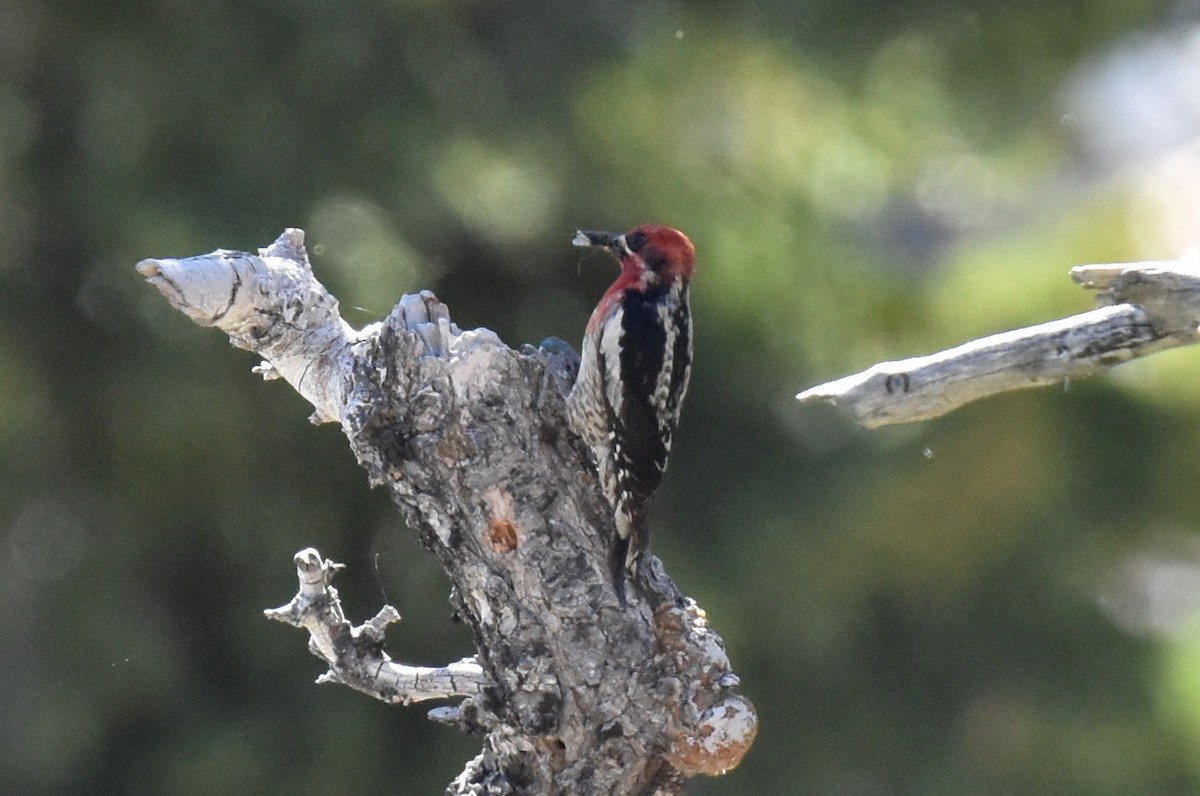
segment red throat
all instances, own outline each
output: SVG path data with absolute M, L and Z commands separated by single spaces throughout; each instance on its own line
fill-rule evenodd
M 589 319 L 587 330 L 594 333 L 609 314 L 614 303 L 619 301 L 624 291 L 645 289 L 650 271 L 646 262 L 656 263 L 656 277 L 659 282 L 668 282 L 682 278 L 685 283 L 690 281 L 694 267 L 695 254 L 693 245 L 687 236 L 671 227 L 650 224 L 637 227 L 626 233 L 625 238 L 629 240 L 640 234 L 646 241 L 636 252 L 626 251 L 620 258 L 621 272 L 606 291 Z

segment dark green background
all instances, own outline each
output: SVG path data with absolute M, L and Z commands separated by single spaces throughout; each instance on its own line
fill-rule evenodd
M 797 390 L 871 365 L 1086 309 L 1092 300 L 1066 278 L 1072 264 L 1173 257 L 1196 238 L 1195 117 L 1159 141 L 1154 107 L 1121 103 L 1152 98 L 1197 25 L 1185 7 L 1144 0 L 1085 2 L 480 2 L 82 2 L 10 0 L 0 7 L 0 778 L 11 794 L 440 793 L 478 744 L 425 720 L 423 707 L 388 708 L 346 689 L 311 684 L 321 670 L 300 633 L 261 617 L 293 594 L 292 553 L 310 544 L 350 567 L 338 584 L 359 621 L 388 599 L 405 615 L 388 648 L 408 663 L 444 663 L 472 652 L 467 632 L 451 622 L 445 579 L 382 494 L 371 492 L 335 426 L 309 427 L 307 405 L 285 385 L 252 376 L 253 358 L 177 313 L 132 270 L 138 259 L 268 245 L 286 225 L 306 228 L 316 271 L 357 326 L 382 317 L 403 292 L 433 288 L 462 327 L 489 326 L 514 345 L 556 335 L 577 343 L 589 309 L 616 269 L 569 246 L 572 230 L 664 222 L 688 231 L 700 252 L 693 300 L 698 335 L 693 385 L 656 515 L 655 553 L 708 611 L 761 718 L 759 740 L 741 767 L 723 779 L 693 781 L 689 794 L 1177 794 L 1200 791 L 1200 633 L 1190 618 L 1200 590 L 1197 353 L 1173 351 L 1088 383 L 994 398 L 922 426 L 864 433 L 831 408 L 796 404 Z M 1166 55 L 1105 94 L 1105 69 L 1158 48 Z M 1173 91 L 1195 103 L 1194 70 Z M 1124 149 L 1101 136 L 1131 130 Z

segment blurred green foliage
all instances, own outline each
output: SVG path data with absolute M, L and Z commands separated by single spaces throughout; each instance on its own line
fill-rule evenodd
M 471 651 L 469 635 L 450 621 L 445 580 L 382 495 L 371 492 L 335 428 L 309 428 L 302 399 L 247 372 L 254 361 L 172 310 L 132 270 L 138 259 L 268 245 L 285 226 L 305 227 L 316 270 L 356 325 L 382 317 L 402 293 L 432 287 L 464 326 L 488 325 L 512 345 L 556 335 L 574 342 L 613 268 L 568 246 L 572 229 L 661 221 L 687 230 L 701 252 L 694 299 L 698 333 L 694 383 L 656 516 L 656 553 L 709 612 L 761 717 L 761 735 L 744 765 L 724 778 L 692 782 L 690 794 L 1173 794 L 1200 791 L 1200 491 L 1195 488 L 1200 407 L 1196 352 L 1164 354 L 1090 383 L 995 398 L 922 426 L 863 433 L 832 409 L 796 405 L 797 390 L 866 366 L 1087 309 L 1090 300 L 1065 277 L 1072 264 L 1177 256 L 1169 215 L 1200 190 L 1165 150 L 1125 161 L 1091 144 L 1098 122 L 1085 111 L 1114 55 L 1197 36 L 1186 10 L 1147 0 L 1052 3 L 915 2 L 487 3 L 471 0 L 237 3 L 0 1 L 0 539 L 0 778 L 10 793 L 439 793 L 478 745 L 425 720 L 422 708 L 386 708 L 348 690 L 311 685 L 320 668 L 300 635 L 261 617 L 292 594 L 291 553 L 309 544 L 350 566 L 339 587 L 358 618 L 390 600 L 406 616 L 389 643 L 397 657 L 421 664 L 453 660 Z

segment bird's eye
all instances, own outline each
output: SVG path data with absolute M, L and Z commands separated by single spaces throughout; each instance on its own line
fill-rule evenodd
M 626 245 L 630 251 L 635 253 L 640 251 L 646 243 L 646 238 L 645 234 L 639 231 L 630 232 L 626 237 Z

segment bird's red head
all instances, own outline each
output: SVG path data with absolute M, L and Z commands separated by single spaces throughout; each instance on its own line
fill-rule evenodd
M 668 283 L 679 277 L 690 282 L 695 260 L 694 246 L 685 234 L 668 226 L 650 224 L 638 226 L 623 235 L 612 233 L 577 230 L 574 245 L 605 248 L 615 255 L 622 265 L 622 272 L 614 286 L 644 288 L 652 284 Z

